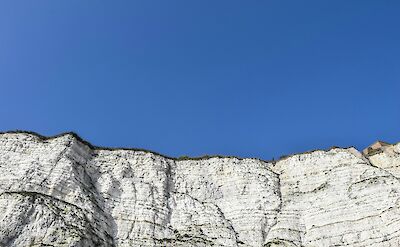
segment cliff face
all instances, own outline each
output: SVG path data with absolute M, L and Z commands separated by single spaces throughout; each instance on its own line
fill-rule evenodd
M 0 138 L 0 246 L 207 246 L 400 246 L 400 144 L 386 146 L 380 151 L 367 158 L 353 148 L 343 149 L 339 148 L 296 155 L 271 163 L 255 159 L 219 158 L 176 160 L 146 151 L 130 150 L 110 150 L 92 147 L 71 133 L 52 138 L 44 138 L 30 133 L 1 133 Z

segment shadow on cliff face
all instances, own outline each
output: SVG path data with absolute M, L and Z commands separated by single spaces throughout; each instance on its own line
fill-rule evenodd
M 1 235 L 0 246 L 25 246 L 29 245 L 68 246 L 109 246 L 110 242 L 106 241 L 101 237 L 96 234 L 96 230 L 87 217 L 87 212 L 78 207 L 50 196 L 34 192 L 8 192 L 0 194 L 0 208 L 5 209 L 2 215 L 2 223 L 0 223 Z M 30 232 L 34 230 L 34 235 Z M 32 239 L 30 233 L 34 236 Z
M 277 239 L 276 240 L 270 241 L 263 246 L 264 247 L 295 247 L 297 246 L 293 243 L 289 241 Z

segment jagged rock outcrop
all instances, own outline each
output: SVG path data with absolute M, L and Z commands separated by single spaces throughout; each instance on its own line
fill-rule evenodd
M 320 150 L 291 156 L 274 162 L 269 162 L 256 159 L 241 159 L 233 157 L 210 157 L 195 159 L 174 159 L 144 150 L 99 148 L 93 146 L 71 133 L 49 138 L 26 132 L 0 133 L 0 246 L 216 246 L 400 246 L 400 144 L 383 146 L 368 157 L 353 148 L 333 148 L 327 151 Z

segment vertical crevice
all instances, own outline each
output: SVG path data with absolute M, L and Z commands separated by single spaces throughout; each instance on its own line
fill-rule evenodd
M 272 172 L 276 175 L 275 188 L 276 188 L 275 192 L 279 198 L 279 202 L 278 206 L 276 210 L 276 214 L 275 219 L 273 223 L 270 227 L 268 231 L 263 234 L 263 242 L 265 242 L 268 238 L 269 233 L 273 230 L 274 226 L 277 225 L 282 209 L 283 205 L 283 201 L 281 189 L 281 183 L 280 174 L 275 172 Z
M 172 215 L 172 210 L 173 210 L 170 204 L 172 199 L 171 196 L 173 192 L 174 188 L 174 180 L 172 172 L 172 165 L 176 165 L 175 161 L 167 159 L 166 162 L 166 178 L 165 191 L 166 207 L 168 211 L 163 225 L 167 227 L 168 228 L 170 228 L 171 219 Z

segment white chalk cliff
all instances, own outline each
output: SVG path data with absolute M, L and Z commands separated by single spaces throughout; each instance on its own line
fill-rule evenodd
M 370 155 L 364 155 L 353 148 L 335 148 L 325 151 L 319 150 L 287 157 L 274 162 L 230 157 L 208 157 L 197 159 L 173 159 L 149 151 L 128 149 L 111 149 L 95 147 L 70 133 L 48 138 L 26 132 L 0 133 L 0 246 L 119 246 L 237 246 L 241 247 L 282 246 L 400 246 L 400 144 L 388 145 Z

